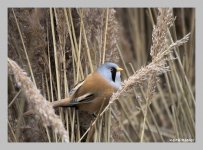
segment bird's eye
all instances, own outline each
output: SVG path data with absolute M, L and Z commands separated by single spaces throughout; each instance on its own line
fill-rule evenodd
M 113 68 L 110 68 L 111 73 L 113 70 Z

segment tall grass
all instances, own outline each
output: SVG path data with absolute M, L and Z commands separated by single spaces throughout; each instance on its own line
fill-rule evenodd
M 8 76 L 8 142 L 26 142 L 30 141 L 41 142 L 60 142 L 64 140 L 71 142 L 162 142 L 179 141 L 184 142 L 191 141 L 195 141 L 195 56 L 195 9 L 184 8 L 168 9 L 147 8 L 117 9 L 86 9 L 61 8 L 39 9 L 19 9 L 8 9 L 8 57 L 17 62 L 17 64 L 9 59 L 8 66 L 10 72 Z M 51 110 L 51 115 L 45 113 L 50 111 L 49 101 L 59 100 L 69 96 L 69 92 L 79 81 L 83 79 L 105 61 L 111 61 L 119 64 L 125 71 L 122 75 L 123 82 L 122 89 L 112 95 L 109 105 L 96 117 L 86 112 L 79 111 L 74 108 L 60 108 L 54 111 L 61 117 L 49 117 L 56 114 Z M 28 89 L 25 85 L 26 81 L 22 82 L 21 78 L 28 79 L 23 72 L 24 69 L 31 78 Z M 28 94 L 29 88 L 39 88 L 40 92 Z M 35 115 L 26 116 L 22 113 L 32 109 Z M 52 123 L 56 122 L 60 124 L 60 130 Z M 46 124 L 47 119 L 50 119 L 51 123 Z M 42 98 L 36 95 L 41 93 Z

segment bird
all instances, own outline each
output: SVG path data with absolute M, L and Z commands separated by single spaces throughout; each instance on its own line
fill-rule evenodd
M 97 68 L 94 72 L 90 74 L 82 81 L 75 85 L 75 87 L 71 90 L 70 95 L 69 97 L 64 99 L 52 102 L 52 106 L 55 108 L 60 107 L 74 107 L 79 110 L 86 111 L 90 113 L 96 114 L 100 111 L 104 109 L 106 105 L 108 105 L 110 97 L 111 97 L 113 93 L 120 89 L 121 89 L 121 71 L 124 70 L 117 65 L 117 64 L 110 62 L 106 62 Z

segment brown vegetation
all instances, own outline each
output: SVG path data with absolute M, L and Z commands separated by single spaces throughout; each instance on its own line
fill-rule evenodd
M 8 67 L 9 71 L 8 80 L 8 142 L 56 142 L 61 141 L 72 142 L 85 141 L 106 142 L 168 142 L 172 140 L 185 139 L 183 142 L 191 139 L 195 140 L 195 53 L 195 10 L 187 8 L 173 9 L 134 9 L 136 8 L 128 9 L 64 9 L 60 8 L 44 9 L 20 9 L 8 9 Z M 123 82 L 122 89 L 115 93 L 111 97 L 109 105 L 95 118 L 86 112 L 79 111 L 73 108 L 62 108 L 58 109 L 54 112 L 48 101 L 68 97 L 70 91 L 76 83 L 83 79 L 105 61 L 109 61 L 119 63 L 126 71 L 122 74 Z M 34 109 L 35 115 L 23 116 L 24 111 Z M 90 134 L 94 138 L 89 140 Z

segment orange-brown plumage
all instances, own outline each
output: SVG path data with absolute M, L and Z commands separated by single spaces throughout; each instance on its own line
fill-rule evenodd
M 74 91 L 72 95 L 68 98 L 58 101 L 53 102 L 53 107 L 62 107 L 66 106 L 68 107 L 72 106 L 76 107 L 80 110 L 87 111 L 93 113 L 97 113 L 107 105 L 112 94 L 119 88 L 120 84 L 120 71 L 123 69 L 119 68 L 116 64 L 110 63 L 108 63 L 101 66 L 94 72 L 86 77 L 86 79 L 77 85 L 76 86 L 73 90 Z M 113 69 L 111 68 L 116 67 Z
M 82 103 L 77 105 L 78 109 L 91 112 L 95 112 L 99 111 L 101 105 L 106 106 L 108 103 L 109 99 L 113 93 L 116 89 L 111 86 L 106 80 L 101 77 L 101 75 L 96 72 L 93 73 L 87 76 L 86 80 L 84 81 L 85 89 L 83 85 L 82 87 L 81 85 L 80 90 L 73 95 L 73 99 L 85 94 L 86 93 L 94 93 L 94 100 L 88 103 Z M 88 92 L 87 90 L 88 88 Z

